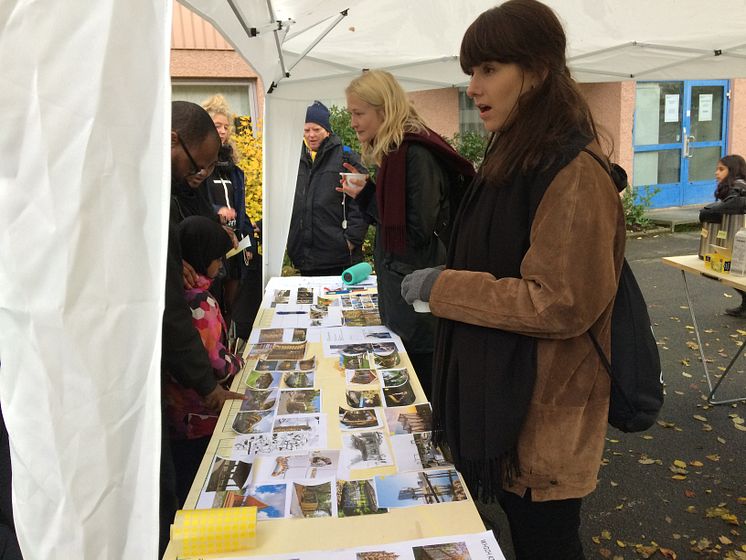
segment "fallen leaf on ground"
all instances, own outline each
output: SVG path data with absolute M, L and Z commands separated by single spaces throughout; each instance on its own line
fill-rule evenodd
M 707 420 L 707 418 L 701 415 L 693 415 L 693 418 L 699 421 L 706 422 Z

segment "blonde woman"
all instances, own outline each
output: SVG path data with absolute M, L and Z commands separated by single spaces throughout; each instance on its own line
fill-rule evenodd
M 223 95 L 217 94 L 204 101 L 202 105 L 212 119 L 221 141 L 218 162 L 213 172 L 203 184 L 209 199 L 222 224 L 233 230 L 238 240 L 248 236 L 254 236 L 255 229 L 245 211 L 245 180 L 243 171 L 236 165 L 232 136 L 235 117 Z M 231 320 L 236 323 L 238 338 L 247 339 L 255 315 L 261 300 L 261 289 L 253 279 L 259 272 L 255 263 L 257 243 L 252 239 L 252 246 L 244 251 L 243 255 L 234 257 L 226 261 L 226 275 L 221 286 L 215 288 L 223 294 L 216 294 L 221 303 L 226 321 L 229 325 Z
M 452 186 L 460 183 L 458 176 L 472 177 L 474 173 L 472 165 L 456 153 L 439 135 L 428 128 L 408 99 L 402 87 L 390 73 L 379 70 L 371 70 L 354 79 L 346 89 L 347 108 L 351 116 L 351 124 L 361 144 L 362 163 L 378 167 L 375 183 L 369 179 L 365 185 L 344 181 L 339 190 L 357 198 L 358 202 L 377 223 L 374 256 L 378 285 L 380 315 L 383 323 L 401 337 L 425 392 L 429 398 L 434 344 L 435 320 L 431 315 L 418 313 L 401 298 L 400 287 L 403 276 L 424 267 L 435 267 L 445 263 L 446 247 L 443 237 L 450 225 Z M 344 164 L 349 171 L 357 172 L 352 165 Z

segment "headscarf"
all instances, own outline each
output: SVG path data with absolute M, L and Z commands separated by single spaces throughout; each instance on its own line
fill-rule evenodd
M 213 220 L 202 216 L 191 216 L 184 219 L 179 225 L 179 239 L 181 247 L 182 258 L 194 268 L 197 273 L 206 276 L 209 265 L 216 259 L 222 258 L 232 247 L 232 242 L 229 236 L 222 226 Z

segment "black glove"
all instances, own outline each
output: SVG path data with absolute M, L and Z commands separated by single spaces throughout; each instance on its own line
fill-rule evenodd
M 435 282 L 443 269 L 441 268 L 425 268 L 414 272 L 408 275 L 402 280 L 401 287 L 401 294 L 406 303 L 412 305 L 415 300 L 420 300 L 424 302 L 429 301 L 431 291 Z

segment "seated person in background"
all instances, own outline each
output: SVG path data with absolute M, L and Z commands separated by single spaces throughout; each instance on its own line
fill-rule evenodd
M 192 320 L 207 351 L 216 381 L 227 389 L 233 378 L 243 366 L 243 360 L 227 351 L 225 344 L 225 326 L 219 307 L 209 291 L 212 280 L 217 276 L 222 265 L 222 258 L 232 245 L 229 235 L 216 221 L 202 216 L 192 216 L 183 220 L 179 226 L 179 240 L 184 260 L 192 266 L 197 274 L 196 286 L 185 291 L 185 297 L 192 311 Z M 187 388 L 172 379 L 168 379 L 164 388 L 166 415 L 176 471 L 177 489 L 180 505 L 183 505 L 218 418 L 217 413 L 206 406 L 197 392 Z
M 299 269 L 302 276 L 339 276 L 346 268 L 363 260 L 362 244 L 369 225 L 355 200 L 336 190 L 340 183 L 340 172 L 348 172 L 342 164 L 349 163 L 363 173 L 368 172 L 362 166 L 358 155 L 342 143 L 339 137 L 332 132 L 329 117 L 329 110 L 317 100 L 307 109 L 303 142 L 287 246 L 287 252 L 295 268 Z

